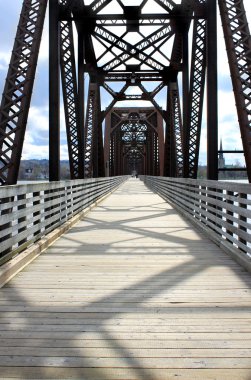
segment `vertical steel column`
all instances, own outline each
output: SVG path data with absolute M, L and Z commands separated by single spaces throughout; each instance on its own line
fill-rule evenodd
M 104 158 L 105 172 L 105 176 L 107 176 L 111 175 L 110 170 L 110 155 L 111 149 L 112 137 L 111 133 L 112 127 L 111 122 L 112 124 L 111 112 L 106 116 L 105 123 L 105 130 L 104 149 Z
M 171 175 L 171 163 L 172 159 L 171 158 L 173 153 L 171 149 L 172 145 L 173 145 L 171 139 L 172 139 L 171 126 L 172 121 L 171 112 L 171 96 L 170 83 L 169 83 L 167 95 L 167 114 L 166 121 L 165 140 L 164 161 L 164 176 L 170 177 Z
M 172 97 L 172 113 L 174 134 L 174 138 L 175 160 L 175 164 L 176 172 L 175 176 L 179 177 L 183 177 L 183 142 L 183 127 L 181 113 L 180 98 L 179 93 L 178 82 L 174 83 L 173 82 Z
M 148 127 L 146 135 L 147 136 L 146 141 L 146 160 L 145 158 L 146 162 L 145 166 L 146 170 L 145 173 L 146 175 L 150 175 L 150 160 L 151 162 L 150 153 L 150 135 L 149 137 L 150 132 L 150 128 Z
M 217 61 L 217 23 L 216 4 L 216 0 L 208 0 L 207 3 L 207 175 L 208 179 L 214 180 L 218 180 L 218 100 Z
M 115 176 L 120 175 L 120 167 L 119 163 L 120 153 L 120 135 L 118 127 L 114 133 L 115 137 L 114 152 L 114 170 L 115 170 L 114 174 Z
M 249 182 L 251 182 L 251 37 L 247 19 L 244 7 L 243 0 L 218 0 L 223 28 L 229 63 L 232 81 L 240 128 Z
M 84 149 L 85 143 L 84 138 L 85 138 L 84 134 L 85 118 L 85 110 L 84 112 L 85 106 L 85 85 L 84 66 L 85 48 L 84 43 L 84 39 L 82 31 L 79 31 L 78 34 L 78 108 L 79 126 L 80 130 L 79 131 L 81 140 L 83 145 L 82 144 L 81 150 L 82 150 L 81 154 L 80 159 L 83 160 L 83 168 L 84 166 Z M 83 169 L 83 178 L 84 176 L 84 167 Z
M 119 145 L 119 160 L 120 166 L 119 164 L 120 171 L 120 175 L 124 175 L 124 171 L 123 158 L 123 145 L 121 137 L 121 136 L 120 134 Z
M 150 127 L 149 134 L 149 151 L 149 155 L 150 171 L 150 175 L 154 175 L 154 130 L 151 128 Z
M 87 107 L 86 119 L 85 130 L 85 148 L 84 152 L 85 162 L 85 177 L 89 178 L 97 176 L 97 172 L 98 158 L 94 155 L 96 155 L 97 143 L 97 129 L 98 121 L 99 99 L 99 86 L 94 82 L 90 81 L 89 88 Z
M 114 176 L 115 174 L 115 162 L 114 164 L 115 156 L 115 136 L 113 132 L 111 139 L 110 156 L 110 165 L 109 163 L 110 171 L 110 176 Z
M 61 63 L 61 69 L 62 87 L 64 103 L 65 117 L 68 146 L 71 179 L 84 178 L 84 167 L 83 152 L 84 148 L 83 141 L 83 134 L 81 131 L 79 113 L 81 106 L 78 97 L 77 80 L 75 58 L 75 53 L 73 35 L 72 21 L 61 21 L 60 24 L 61 39 L 60 43 Z
M 24 0 L 21 12 L 10 62 L 2 98 L 0 113 L 0 185 L 7 185 L 15 184 L 17 180 L 22 151 L 29 109 L 36 69 L 41 38 L 47 4 L 47 0 Z
M 98 83 L 97 85 L 96 100 L 95 105 L 96 103 L 95 110 L 94 109 L 95 113 L 96 114 L 94 120 L 95 120 L 93 132 L 93 154 L 92 158 L 93 164 L 93 177 L 95 178 L 102 177 L 104 176 L 104 172 L 103 168 L 104 162 L 103 154 L 104 154 L 103 150 L 102 131 L 101 112 L 100 93 L 100 89 Z
M 166 157 L 165 162 L 169 168 L 168 170 L 166 167 L 166 175 L 173 177 L 182 177 L 183 173 L 183 142 L 182 144 L 183 136 L 183 132 L 181 116 L 180 99 L 179 100 L 178 82 L 170 82 L 168 89 L 168 106 L 167 110 L 168 114 L 165 151 Z
M 158 135 L 155 130 L 154 132 L 153 130 L 154 146 L 154 175 L 157 176 L 159 175 L 159 157 L 158 140 Z
M 183 34 L 183 73 L 182 77 L 183 107 L 183 134 L 182 139 L 184 143 L 183 150 L 183 156 L 187 149 L 187 145 L 189 141 L 189 86 L 189 56 L 188 31 L 184 31 Z M 184 167 L 182 168 L 183 172 L 184 177 L 186 171 Z
M 191 64 L 190 86 L 189 97 L 189 105 L 188 126 L 186 136 L 184 140 L 184 177 L 197 178 L 198 165 L 200 141 L 202 118 L 205 82 L 206 64 L 206 19 L 196 19 L 194 22 Z
M 97 177 L 104 177 L 105 175 L 104 153 L 103 134 L 103 128 L 101 114 L 101 104 L 99 101 L 99 108 L 100 110 L 98 119 L 98 123 L 97 128 L 98 126 L 97 133 L 97 141 L 98 147 L 97 145 L 98 164 Z
M 156 111 L 157 123 L 158 141 L 159 160 L 159 175 L 162 176 L 163 176 L 164 164 L 164 138 L 163 123 L 163 119 L 161 115 L 157 112 Z
M 59 4 L 58 0 L 49 0 L 49 181 L 56 181 L 60 180 L 60 92 L 59 87 L 60 75 L 59 71 L 60 57 L 60 41 L 59 18 Z
M 99 84 L 95 81 L 90 80 L 88 98 L 87 109 L 87 113 L 85 127 L 85 149 L 84 153 L 85 157 L 85 177 L 89 178 L 93 177 L 96 178 L 104 175 L 104 158 L 102 131 L 100 95 L 100 88 Z

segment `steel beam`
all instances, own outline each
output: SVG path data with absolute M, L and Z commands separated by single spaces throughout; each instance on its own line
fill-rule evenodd
M 60 181 L 60 35 L 59 12 L 59 0 L 49 0 L 49 181 Z
M 8 72 L 2 98 L 0 113 L 0 184 L 5 185 L 15 184 L 17 180 L 23 145 L 33 86 L 44 20 L 47 4 L 47 0 L 24 0 L 21 12 Z
M 218 0 L 223 28 L 228 57 L 232 81 L 236 104 L 241 135 L 249 182 L 251 182 L 251 39 L 250 32 L 244 6 L 243 0 Z
M 182 123 L 180 102 L 179 91 L 177 82 L 171 82 L 168 87 L 167 112 L 166 134 L 165 147 L 165 162 L 164 175 L 171 177 L 183 177 L 183 127 Z
M 206 62 L 206 21 L 203 19 L 198 19 L 194 21 L 191 66 L 190 84 L 188 109 L 189 111 L 187 129 L 184 129 L 184 177 L 197 178 L 201 129 L 203 105 L 205 84 Z
M 190 112 L 189 105 L 190 107 L 189 100 L 189 48 L 188 33 L 186 30 L 183 34 L 183 63 L 182 84 L 182 92 L 183 114 L 183 142 L 187 137 L 188 133 L 187 133 L 189 126 L 189 110 Z M 182 168 L 183 173 L 182 174 L 183 176 L 184 172 L 184 168 Z M 184 153 L 184 146 L 183 148 L 182 147 Z M 179 175 L 181 174 L 180 172 Z
M 207 3 L 207 36 L 206 34 L 207 42 L 207 175 L 208 179 L 214 180 L 218 180 L 218 92 L 217 69 L 217 23 L 216 0 L 209 0 Z
M 84 148 L 85 144 L 84 139 L 85 114 L 85 79 L 84 66 L 85 48 L 83 36 L 82 32 L 79 32 L 78 35 L 78 108 L 77 106 L 78 112 L 79 121 L 78 124 L 80 129 L 79 131 L 81 142 L 79 159 L 83 164 L 84 166 Z M 82 165 L 81 163 L 81 169 L 80 174 L 82 177 Z M 84 176 L 84 167 L 83 169 L 83 178 Z
M 60 26 L 61 38 L 60 42 L 61 64 L 61 71 L 62 85 L 64 104 L 65 115 L 69 158 L 71 178 L 72 179 L 84 178 L 84 160 L 83 155 L 84 151 L 83 136 L 81 129 L 79 110 L 81 113 L 81 103 L 78 97 L 77 82 L 74 47 L 72 23 L 71 21 L 61 21 Z M 80 90 L 81 96 L 83 95 Z
M 85 148 L 84 152 L 85 166 L 85 177 L 87 178 L 103 176 L 104 174 L 104 167 L 103 169 L 104 160 L 102 157 L 103 153 L 102 132 L 102 125 L 100 121 L 101 110 L 100 107 L 100 89 L 98 83 L 90 81 L 87 106 L 87 110 L 85 128 Z
M 119 14 L 111 15 L 106 14 L 106 7 L 112 4 L 112 0 L 94 0 L 88 5 L 82 0 L 50 0 L 49 29 L 50 34 L 49 79 L 49 150 L 50 180 L 60 180 L 60 96 L 59 85 L 61 60 L 62 84 L 71 174 L 72 178 L 95 177 L 104 175 L 104 159 L 102 129 L 102 122 L 114 109 L 115 102 L 123 100 L 146 100 L 153 104 L 157 115 L 145 119 L 146 130 L 142 132 L 142 119 L 129 119 L 127 136 L 122 130 L 123 121 L 119 114 L 115 129 L 109 132 L 109 147 L 105 149 L 106 161 L 114 160 L 110 165 L 110 171 L 121 173 L 136 164 L 150 174 L 163 173 L 163 130 L 161 135 L 158 118 L 166 120 L 165 175 L 182 176 L 196 178 L 198 163 L 205 77 L 207 71 L 208 178 L 216 180 L 218 171 L 217 54 L 216 0 L 155 0 L 161 9 L 159 14 L 146 14 L 141 12 L 148 0 L 141 1 L 140 5 L 126 6 L 122 0 L 113 0 L 122 10 Z M 17 37 L 0 112 L 0 184 L 12 183 L 16 181 L 21 154 L 38 51 L 47 0 L 25 0 Z M 250 78 L 251 56 L 251 40 L 242 0 L 218 0 L 224 30 L 248 173 L 251 181 L 251 87 Z M 113 98 L 106 110 L 101 111 L 100 86 L 104 87 Z M 168 111 L 163 110 L 156 98 L 164 87 L 168 86 Z M 84 76 L 89 74 L 90 82 L 85 122 L 84 111 Z M 194 27 L 191 60 L 189 65 L 189 44 L 188 33 L 193 19 Z M 77 70 L 75 62 L 73 28 L 74 21 L 78 35 Z M 183 72 L 182 87 L 182 115 L 177 81 L 179 72 Z M 121 90 L 117 92 L 109 82 L 121 82 Z M 156 83 L 155 90 L 149 91 L 145 81 Z M 142 93 L 127 93 L 132 86 L 138 87 Z M 128 38 L 128 32 L 138 32 L 136 40 Z M 150 33 L 143 34 L 149 24 L 155 26 Z M 141 142 L 142 136 L 147 137 L 145 143 Z M 100 50 L 96 48 L 96 43 L 100 46 Z M 191 70 L 189 83 L 189 66 Z M 118 30 L 122 25 L 123 31 Z

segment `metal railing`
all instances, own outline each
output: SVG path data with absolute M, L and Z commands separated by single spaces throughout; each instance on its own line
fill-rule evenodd
M 110 192 L 114 190 L 123 182 L 128 178 L 127 177 L 114 177 L 93 179 L 65 181 L 45 183 L 38 183 L 0 187 L 0 265 L 28 247 L 55 229 L 60 226 Z
M 180 212 L 205 230 L 215 242 L 224 248 L 234 249 L 251 261 L 251 185 L 233 182 L 222 182 L 207 180 L 199 180 L 161 177 L 141 176 L 141 178 L 150 189 L 158 194 L 176 208 Z

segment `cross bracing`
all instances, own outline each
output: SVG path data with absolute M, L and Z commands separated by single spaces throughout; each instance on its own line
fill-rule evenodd
M 196 178 L 197 174 L 203 109 L 207 110 L 208 158 L 208 178 L 217 179 L 218 169 L 217 60 L 216 0 L 48 0 L 50 34 L 49 81 L 50 86 L 49 109 L 50 180 L 60 180 L 59 164 L 60 106 L 60 82 L 62 87 L 71 177 L 76 178 L 104 176 L 105 172 L 104 151 L 108 150 L 103 135 L 104 122 L 119 105 L 153 107 L 165 127 L 165 139 L 159 140 L 154 134 L 145 136 L 150 162 L 145 164 L 145 168 L 155 165 L 151 172 L 160 174 L 158 156 L 160 151 L 165 153 L 163 161 L 163 173 L 167 175 Z M 42 31 L 47 4 L 47 0 L 24 0 L 1 106 L 0 119 L 0 184 L 11 184 L 16 182 L 21 155 Z M 250 105 L 251 82 L 250 75 L 251 66 L 250 59 L 251 40 L 243 0 L 218 0 L 228 55 L 248 176 L 251 180 Z M 124 133 L 116 133 L 110 144 L 116 150 L 124 141 Z M 85 104 L 85 77 L 88 77 L 89 89 Z M 128 143 L 126 156 L 131 156 L 133 140 Z M 138 147 L 136 156 L 142 161 L 143 149 Z M 113 160 L 122 160 L 122 156 L 113 150 Z M 206 103 L 204 101 L 205 88 L 207 92 Z M 116 167 L 122 167 L 122 163 L 118 162 Z

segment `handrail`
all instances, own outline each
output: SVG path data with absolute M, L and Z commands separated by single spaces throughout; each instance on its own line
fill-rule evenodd
M 55 182 L 31 183 L 31 184 L 7 186 L 0 187 L 0 265 L 7 261 L 49 233 L 69 220 L 74 216 L 93 204 L 101 198 L 117 188 L 117 187 L 129 177 L 121 176 L 119 177 L 109 177 L 93 179 L 77 180 L 72 180 Z
M 222 182 L 207 180 L 199 180 L 176 178 L 163 177 L 141 176 L 140 179 L 144 181 L 147 186 L 171 204 L 179 211 L 200 227 L 219 245 L 224 249 L 228 250 L 251 263 L 251 185 L 234 182 Z

